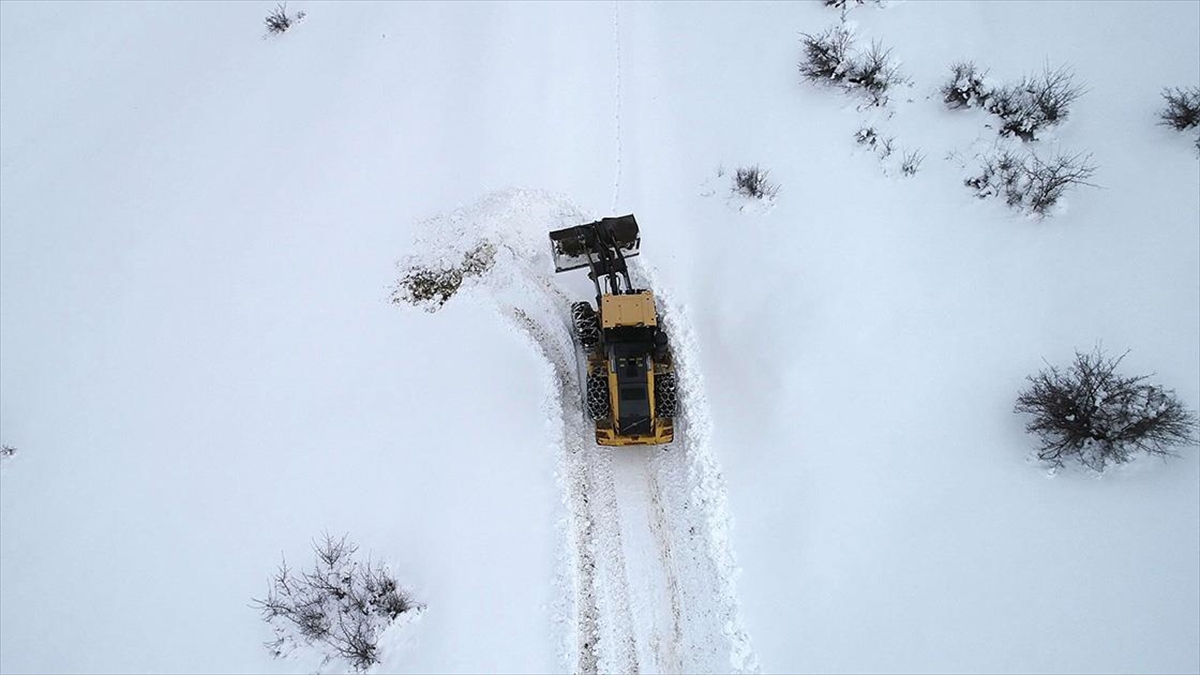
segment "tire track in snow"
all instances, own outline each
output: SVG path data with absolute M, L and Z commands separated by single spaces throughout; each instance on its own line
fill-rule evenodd
M 670 522 L 664 510 L 658 480 L 651 470 L 650 461 L 654 454 L 664 452 L 661 448 L 605 449 L 610 452 L 621 476 L 620 507 L 627 537 L 625 553 L 631 571 L 630 582 L 634 589 L 636 621 L 640 628 L 639 655 L 643 663 L 653 664 L 656 672 L 685 672 L 680 652 L 683 641 L 681 616 L 683 612 L 676 568 L 667 531 Z
M 572 335 L 569 300 L 548 276 L 529 267 L 521 258 L 521 251 L 510 249 L 517 272 L 509 280 L 511 287 L 520 287 L 521 304 L 493 296 L 500 314 L 521 331 L 547 360 L 554 373 L 554 385 L 549 390 L 551 419 L 562 422 L 560 473 L 567 476 L 565 500 L 573 521 L 574 565 L 575 625 L 568 640 L 577 653 L 573 660 L 579 673 L 640 673 L 634 620 L 631 615 L 627 562 L 623 552 L 623 529 L 611 454 L 594 443 L 594 431 L 584 414 L 582 382 L 583 362 Z M 530 317 L 535 311 L 541 320 Z
M 569 515 L 572 545 L 567 549 L 574 554 L 574 561 L 568 564 L 568 574 L 574 572 L 575 597 L 584 600 L 575 602 L 573 630 L 567 630 L 568 650 L 576 652 L 575 666 L 578 673 L 599 673 L 599 611 L 594 600 L 600 592 L 597 576 L 596 524 L 588 503 L 593 478 L 581 458 L 584 449 L 580 434 L 567 423 L 561 437 L 563 454 L 559 462 L 559 477 L 569 495 L 579 495 L 578 499 L 568 499 L 566 504 Z M 525 334 L 551 367 L 557 389 L 563 393 L 562 402 L 569 400 L 573 394 L 580 394 L 577 378 L 560 365 L 565 362 L 559 348 L 534 320 L 520 308 L 497 305 L 497 309 L 515 327 Z M 569 406 L 562 406 L 563 420 L 571 413 Z
M 613 0 L 613 39 L 615 59 L 614 78 L 615 93 L 614 98 L 614 129 L 615 163 L 614 191 L 610 213 L 616 214 L 620 191 L 620 187 L 622 176 L 622 168 L 621 103 L 621 48 L 620 25 L 620 0 Z
M 650 520 L 651 528 L 658 551 L 659 564 L 665 575 L 669 614 L 669 632 L 666 643 L 667 647 L 662 654 L 663 672 L 684 672 L 680 651 L 684 643 L 682 617 L 683 611 L 679 580 L 672 551 L 672 545 L 669 535 L 668 522 L 658 479 L 654 471 L 650 470 L 649 464 L 653 455 L 646 455 L 647 467 L 646 475 L 651 505 Z
M 699 345 L 683 309 L 655 278 L 654 269 L 635 260 L 634 272 L 646 287 L 658 289 L 662 325 L 669 335 L 679 387 L 681 416 L 675 423 L 683 429 L 676 441 L 677 450 L 657 456 L 656 474 L 673 489 L 662 491 L 666 510 L 678 518 L 667 531 L 673 539 L 675 551 L 687 551 L 689 574 L 682 574 L 684 603 L 703 609 L 685 613 L 687 644 L 685 653 L 695 656 L 698 662 L 693 670 L 705 669 L 700 663 L 707 662 L 718 672 L 725 670 L 741 673 L 757 673 L 761 668 L 742 620 L 736 589 L 736 578 L 740 572 L 730 538 L 731 519 L 724 481 L 711 444 L 711 423 L 699 365 Z
M 564 431 L 561 438 L 560 476 L 566 476 L 566 506 L 571 515 L 574 562 L 571 571 L 574 578 L 575 624 L 567 639 L 577 654 L 573 660 L 579 673 L 639 672 L 633 621 L 630 615 L 628 579 L 622 544 L 622 534 L 611 460 L 589 440 L 592 431 L 585 423 L 580 372 L 575 365 L 575 348 L 568 328 L 560 322 L 570 322 L 567 299 L 555 287 L 544 287 L 536 291 L 554 304 L 545 308 L 551 316 L 558 307 L 559 330 L 553 335 L 520 308 L 498 304 L 501 314 L 526 335 L 552 367 Z

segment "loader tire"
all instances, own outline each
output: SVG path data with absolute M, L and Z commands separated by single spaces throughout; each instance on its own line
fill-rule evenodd
M 583 301 L 572 304 L 572 317 L 576 336 L 580 343 L 587 349 L 591 349 L 599 342 L 600 334 L 598 317 L 589 302 Z
M 677 381 L 674 373 L 665 373 L 656 376 L 654 380 L 655 398 L 655 408 L 656 416 L 666 418 L 674 418 L 678 412 Z
M 586 385 L 586 400 L 589 417 L 596 421 L 608 419 L 611 414 L 611 407 L 607 374 L 604 370 L 596 370 L 588 375 Z
M 654 346 L 653 357 L 655 362 L 662 363 L 670 363 L 670 353 L 668 337 L 664 331 L 660 330 L 655 333 L 654 340 Z

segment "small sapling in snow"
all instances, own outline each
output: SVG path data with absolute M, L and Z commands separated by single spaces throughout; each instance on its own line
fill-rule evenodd
M 912 176 L 917 173 L 926 156 L 918 150 L 911 151 L 905 151 L 901 164 L 901 171 L 904 176 Z
M 1142 454 L 1164 457 L 1174 455 L 1173 447 L 1196 444 L 1196 414 L 1186 409 L 1173 392 L 1147 382 L 1149 376 L 1126 377 L 1116 371 L 1125 354 L 1112 359 L 1097 348 L 1088 354 L 1077 352 L 1073 363 L 1064 371 L 1053 366 L 1027 378 L 1031 386 L 1019 395 L 1014 411 L 1034 416 L 1025 429 L 1043 442 L 1037 453 L 1037 458 L 1053 468 L 1062 467 L 1067 460 L 1074 460 L 1099 474 L 1108 466 L 1123 464 Z
M 872 145 L 878 158 L 881 162 L 891 157 L 895 150 L 895 138 L 891 136 L 879 136 Z

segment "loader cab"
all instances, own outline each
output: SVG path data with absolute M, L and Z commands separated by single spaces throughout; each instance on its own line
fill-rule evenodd
M 648 386 L 648 372 L 650 368 L 650 359 L 648 345 L 638 342 L 623 343 L 617 342 L 610 347 L 610 359 L 615 377 L 617 424 L 617 432 L 623 435 L 643 435 L 651 433 L 652 414 Z
M 648 291 L 632 290 L 623 294 L 604 295 L 600 299 L 603 339 L 607 348 L 613 383 L 617 432 L 622 435 L 635 436 L 650 434 L 652 430 L 652 410 L 649 388 L 652 365 L 651 356 L 654 351 L 658 333 L 657 316 L 653 295 Z

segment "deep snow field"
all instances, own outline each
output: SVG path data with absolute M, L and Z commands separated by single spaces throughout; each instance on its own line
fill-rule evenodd
M 1200 407 L 1200 158 L 1190 136 L 1156 125 L 1163 87 L 1200 85 L 1200 2 L 894 2 L 853 7 L 843 16 L 862 42 L 883 41 L 912 82 L 881 109 L 799 80 L 800 36 L 837 24 L 843 15 L 818 3 L 296 3 L 308 16 L 287 33 L 264 40 L 262 20 L 275 3 L 0 3 L 0 441 L 18 452 L 0 460 L 0 672 L 307 672 L 345 668 L 306 652 L 277 661 L 261 645 L 271 634 L 254 608 L 280 559 L 306 564 L 314 537 L 343 532 L 392 570 L 426 611 L 384 635 L 381 672 L 1200 672 L 1200 455 L 1193 446 L 1167 462 L 1143 459 L 1096 476 L 1070 467 L 1053 474 L 1029 458 L 1037 443 L 1011 408 L 1028 375 L 1098 344 Z M 686 380 L 680 438 L 668 449 L 600 450 L 586 440 L 566 319 L 567 302 L 591 296 L 584 273 L 551 274 L 545 230 L 632 211 L 642 227 L 636 274 L 658 292 Z M 1086 89 L 1066 121 L 1033 144 L 1041 151 L 1091 152 L 1098 173 L 1049 219 L 1027 219 L 962 187 L 996 137 L 993 118 L 978 110 L 948 111 L 938 92 L 952 62 L 966 58 L 1003 80 L 1066 63 Z M 434 313 L 390 302 L 405 265 L 443 260 L 482 240 L 498 247 L 497 265 Z M 867 123 L 927 157 L 914 177 L 884 167 L 852 137 Z M 771 206 L 728 198 L 730 170 L 759 163 L 782 188 Z

